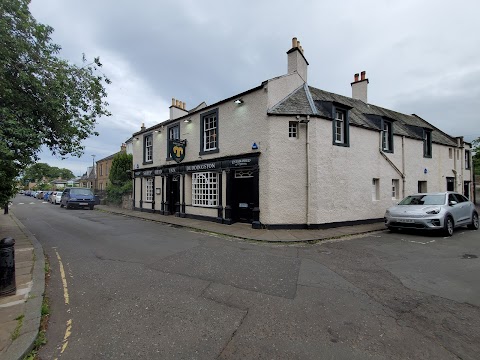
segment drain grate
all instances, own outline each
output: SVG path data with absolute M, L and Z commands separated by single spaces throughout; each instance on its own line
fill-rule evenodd
M 473 259 L 478 258 L 478 256 L 473 254 L 465 254 L 461 257 L 464 259 Z

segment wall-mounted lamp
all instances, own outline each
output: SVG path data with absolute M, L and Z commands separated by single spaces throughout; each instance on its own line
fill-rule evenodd
M 161 193 L 161 188 L 156 188 L 156 195 L 160 195 Z
M 156 133 L 161 133 L 161 130 L 157 129 L 153 131 Z
M 137 137 L 135 137 L 135 140 L 138 141 L 140 139 Z
M 190 117 L 189 119 L 185 119 L 184 122 L 186 123 L 190 123 L 192 121 Z
M 240 99 L 237 99 L 233 102 L 238 105 L 239 105 L 244 103 L 243 99 L 239 98 Z

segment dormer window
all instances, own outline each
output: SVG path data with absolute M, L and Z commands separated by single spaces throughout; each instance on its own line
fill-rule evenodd
M 349 123 L 348 114 L 347 110 L 342 109 L 335 107 L 334 108 L 333 131 L 333 144 L 339 146 L 349 146 Z
M 382 150 L 385 152 L 389 152 L 393 153 L 394 152 L 393 141 L 393 123 L 384 119 L 382 121 Z
M 432 156 L 432 134 L 431 130 L 425 129 L 424 128 L 423 135 L 423 141 L 424 157 L 427 158 L 431 158 Z

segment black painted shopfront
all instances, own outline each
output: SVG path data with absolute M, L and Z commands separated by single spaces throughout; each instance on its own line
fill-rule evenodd
M 253 228 L 260 228 L 259 213 L 259 171 L 258 160 L 259 152 L 254 155 L 247 155 L 216 159 L 212 161 L 195 162 L 172 166 L 165 166 L 134 171 L 134 188 L 140 187 L 140 199 L 135 199 L 135 190 L 133 202 L 134 209 L 140 211 L 154 212 L 164 215 L 173 215 L 181 217 L 194 218 L 229 224 L 236 222 L 251 223 Z M 218 206 L 216 206 L 216 216 L 202 216 L 189 213 L 188 209 L 192 204 L 185 204 L 185 192 L 193 190 L 185 188 L 185 177 L 200 172 L 213 172 L 218 173 Z M 156 196 L 161 198 L 161 207 L 155 207 L 155 200 L 151 206 L 144 201 L 144 185 L 147 177 L 156 177 L 156 181 L 154 180 Z M 225 193 L 227 198 L 223 199 L 223 184 L 225 184 Z M 140 206 L 136 206 L 137 202 Z

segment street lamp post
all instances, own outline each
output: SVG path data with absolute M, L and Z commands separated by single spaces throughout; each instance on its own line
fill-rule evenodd
M 92 187 L 95 191 L 96 186 L 95 185 L 96 174 L 95 163 L 95 159 L 96 155 L 92 154 L 91 157 L 92 155 L 92 166 L 93 164 L 92 168 L 93 176 Z

